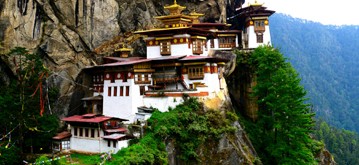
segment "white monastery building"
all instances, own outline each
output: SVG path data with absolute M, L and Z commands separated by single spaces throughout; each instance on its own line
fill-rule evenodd
M 115 56 L 103 58 L 104 64 L 85 68 L 84 72 L 92 77 L 92 85 L 94 90 L 90 96 L 82 99 L 86 109 L 86 114 L 67 117 L 61 120 L 69 124 L 71 136 L 67 134 L 66 139 L 70 138 L 70 149 L 77 151 L 98 153 L 112 151 L 116 152 L 128 144 L 128 139 L 131 139 L 124 124 L 149 119 L 153 107 L 164 112 L 170 107 L 174 107 L 183 102 L 183 97 L 212 98 L 223 89 L 224 79 L 222 75 L 226 59 L 210 56 L 214 50 L 232 51 L 234 49 L 252 49 L 264 44 L 270 44 L 270 35 L 268 17 L 275 12 L 268 10 L 260 4 L 255 3 L 247 7 L 238 9 L 236 18 L 242 24 L 234 29 L 231 25 L 224 23 L 201 23 L 199 19 L 203 14 L 193 12 L 187 15 L 181 12 L 186 8 L 175 3 L 164 8 L 169 11 L 169 15 L 154 17 L 162 22 L 161 27 L 134 32 L 141 35 L 146 43 L 147 58 L 130 56 L 131 49 L 124 47 L 117 50 Z M 58 136 L 55 140 L 61 140 Z

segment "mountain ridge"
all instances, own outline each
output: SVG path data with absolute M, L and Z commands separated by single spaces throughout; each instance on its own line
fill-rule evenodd
M 358 111 L 359 107 L 359 102 L 355 100 L 359 97 L 359 88 L 355 86 L 355 82 L 359 82 L 359 76 L 354 75 L 359 71 L 359 58 L 353 50 L 359 46 L 359 40 L 353 36 L 359 36 L 359 26 L 347 25 L 340 26 L 330 25 L 324 25 L 320 23 L 291 17 L 283 14 L 275 14 L 270 18 L 271 26 L 271 34 L 274 47 L 278 47 L 289 60 L 299 73 L 302 79 L 302 83 L 308 92 L 308 97 L 313 106 L 313 110 L 317 113 L 317 117 L 323 118 L 331 124 L 337 127 L 359 132 L 359 120 L 356 119 L 359 115 Z

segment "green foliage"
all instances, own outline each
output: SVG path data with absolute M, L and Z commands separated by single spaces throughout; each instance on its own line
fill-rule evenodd
M 315 130 L 313 134 L 316 139 L 320 140 L 326 144 L 326 147 L 331 153 L 334 157 L 335 161 L 339 164 L 359 164 L 359 136 L 357 133 L 349 131 L 342 129 L 338 129 L 334 127 L 329 126 L 326 122 L 320 119 L 316 123 Z
M 19 150 L 20 154 L 24 152 L 44 152 L 49 151 L 51 144 L 51 137 L 56 133 L 58 126 L 58 121 L 57 116 L 45 113 L 41 117 L 40 94 L 39 90 L 48 71 L 43 65 L 39 56 L 30 53 L 24 48 L 17 47 L 11 50 L 7 57 L 13 64 L 16 70 L 16 79 L 11 81 L 10 86 L 0 86 L 0 120 L 2 124 L 0 126 L 1 133 L 8 133 L 6 137 L 0 143 L 1 144 L 6 141 L 11 141 L 11 145 Z M 21 159 L 17 159 L 16 161 L 21 161 Z
M 182 104 L 167 112 L 155 111 L 148 121 L 148 126 L 146 130 L 146 135 L 139 142 L 119 151 L 114 157 L 115 159 L 109 164 L 168 164 L 167 153 L 165 149 L 165 142 L 172 142 L 176 148 L 176 152 L 180 155 L 179 159 L 189 162 L 195 163 L 200 161 L 197 151 L 200 146 L 205 144 L 210 141 L 216 141 L 225 133 L 233 133 L 236 129 L 230 124 L 238 119 L 235 114 L 228 112 L 226 114 L 226 118 L 218 111 L 212 110 L 205 112 L 201 104 L 194 98 L 189 98 Z
M 317 116 L 321 117 L 331 125 L 349 130 L 355 131 L 359 134 L 359 87 L 357 83 L 359 79 L 358 73 L 359 69 L 359 57 L 356 50 L 359 46 L 359 38 L 353 36 L 359 36 L 359 30 L 358 26 L 329 26 L 309 21 L 305 21 L 280 14 L 275 14 L 270 17 L 272 42 L 276 47 L 280 47 L 284 55 L 289 58 L 292 64 L 301 75 L 302 83 L 308 92 L 308 96 L 313 107 L 316 112 Z
M 46 165 L 65 165 L 67 164 L 66 159 L 67 158 L 56 159 L 58 160 L 52 160 L 52 158 L 48 157 L 45 155 L 41 155 L 40 157 L 36 159 L 35 163 L 37 164 Z
M 93 155 L 85 155 L 76 153 L 72 153 L 74 154 L 71 154 L 71 157 L 72 161 L 77 162 L 79 162 L 79 164 L 88 165 L 92 165 L 99 164 L 100 161 L 101 163 L 101 159 L 100 155 L 97 154 Z
M 5 146 L 10 143 L 2 142 L 0 144 L 0 163 L 1 165 L 10 164 L 15 164 L 19 163 L 20 157 L 18 148 L 12 146 L 8 147 Z
M 152 136 L 154 135 L 149 133 L 136 144 L 134 144 L 127 148 L 120 150 L 117 154 L 113 156 L 114 160 L 114 161 L 109 162 L 108 164 L 168 164 L 167 161 L 167 152 L 165 151 L 165 147 L 164 143 L 160 140 Z
M 304 103 L 306 93 L 304 89 L 300 84 L 300 79 L 295 71 L 278 50 L 271 47 L 259 47 L 249 56 L 242 56 L 238 53 L 238 67 L 248 67 L 244 69 L 252 72 L 256 77 L 257 84 L 253 89 L 253 97 L 258 98 L 258 121 L 254 124 L 248 124 L 245 126 L 252 130 L 249 133 L 252 140 L 264 163 L 281 164 L 316 164 L 312 149 L 315 144 L 308 134 L 312 131 L 313 123 L 312 118 L 314 114 L 310 112 L 308 105 Z M 246 65 L 241 64 L 246 63 Z

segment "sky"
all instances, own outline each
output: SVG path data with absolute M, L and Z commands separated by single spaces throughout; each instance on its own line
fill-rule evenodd
M 264 6 L 268 7 L 269 10 L 274 10 L 278 13 L 284 13 L 296 18 L 300 18 L 322 23 L 326 25 L 359 25 L 359 1 L 351 0 L 258 0 L 258 3 L 264 3 Z M 254 3 L 255 0 L 246 0 L 246 4 L 250 2 Z

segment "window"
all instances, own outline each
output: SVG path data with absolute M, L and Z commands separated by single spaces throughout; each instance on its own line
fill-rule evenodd
M 83 135 L 83 128 L 79 128 L 79 136 L 82 137 Z
M 85 137 L 89 137 L 89 130 L 87 128 L 83 129 L 85 130 Z
M 214 39 L 210 39 L 210 48 L 214 48 Z
M 170 40 L 163 40 L 165 41 L 161 41 L 160 44 L 160 51 L 161 55 L 170 55 L 171 53 L 171 44 Z
M 140 94 L 141 96 L 145 94 L 145 86 L 139 86 L 140 90 Z
M 111 141 L 109 139 L 108 142 L 107 146 L 110 147 L 111 147 Z
M 189 79 L 203 79 L 204 77 L 203 66 L 200 66 L 196 67 L 189 67 L 188 69 L 188 73 Z
M 135 84 L 150 84 L 151 83 L 149 79 L 149 75 L 146 73 L 144 74 L 136 74 Z
M 62 141 L 62 150 L 66 150 L 70 149 L 70 141 Z
M 257 43 L 263 43 L 263 34 L 261 33 L 257 33 L 256 35 L 257 39 Z
M 236 45 L 235 41 L 235 37 L 229 36 L 231 37 L 223 37 L 219 38 L 219 48 L 234 48 Z
M 256 20 L 258 21 L 254 21 L 254 30 L 257 31 L 265 31 L 265 29 L 264 20 Z
M 137 77 L 137 81 L 142 81 L 142 74 L 138 74 Z
M 111 96 L 111 87 L 108 87 L 108 96 Z
M 91 138 L 94 138 L 95 136 L 95 129 L 91 129 Z
M 130 88 L 129 86 L 128 86 L 126 86 L 126 96 L 130 96 L 129 95 L 130 90 L 129 92 Z
M 118 86 L 114 87 L 114 91 L 113 96 L 117 96 L 117 87 Z
M 192 44 L 193 48 L 192 46 L 193 54 L 201 54 L 203 53 L 203 49 L 202 46 L 203 48 L 202 40 L 196 39 L 195 38 L 192 42 Z
M 123 90 L 124 90 L 123 86 L 120 86 L 120 96 L 123 96 Z
M 114 140 L 113 143 L 113 148 L 116 148 L 116 143 L 118 142 Z
M 78 132 L 77 127 L 74 127 L 74 136 L 78 136 Z

